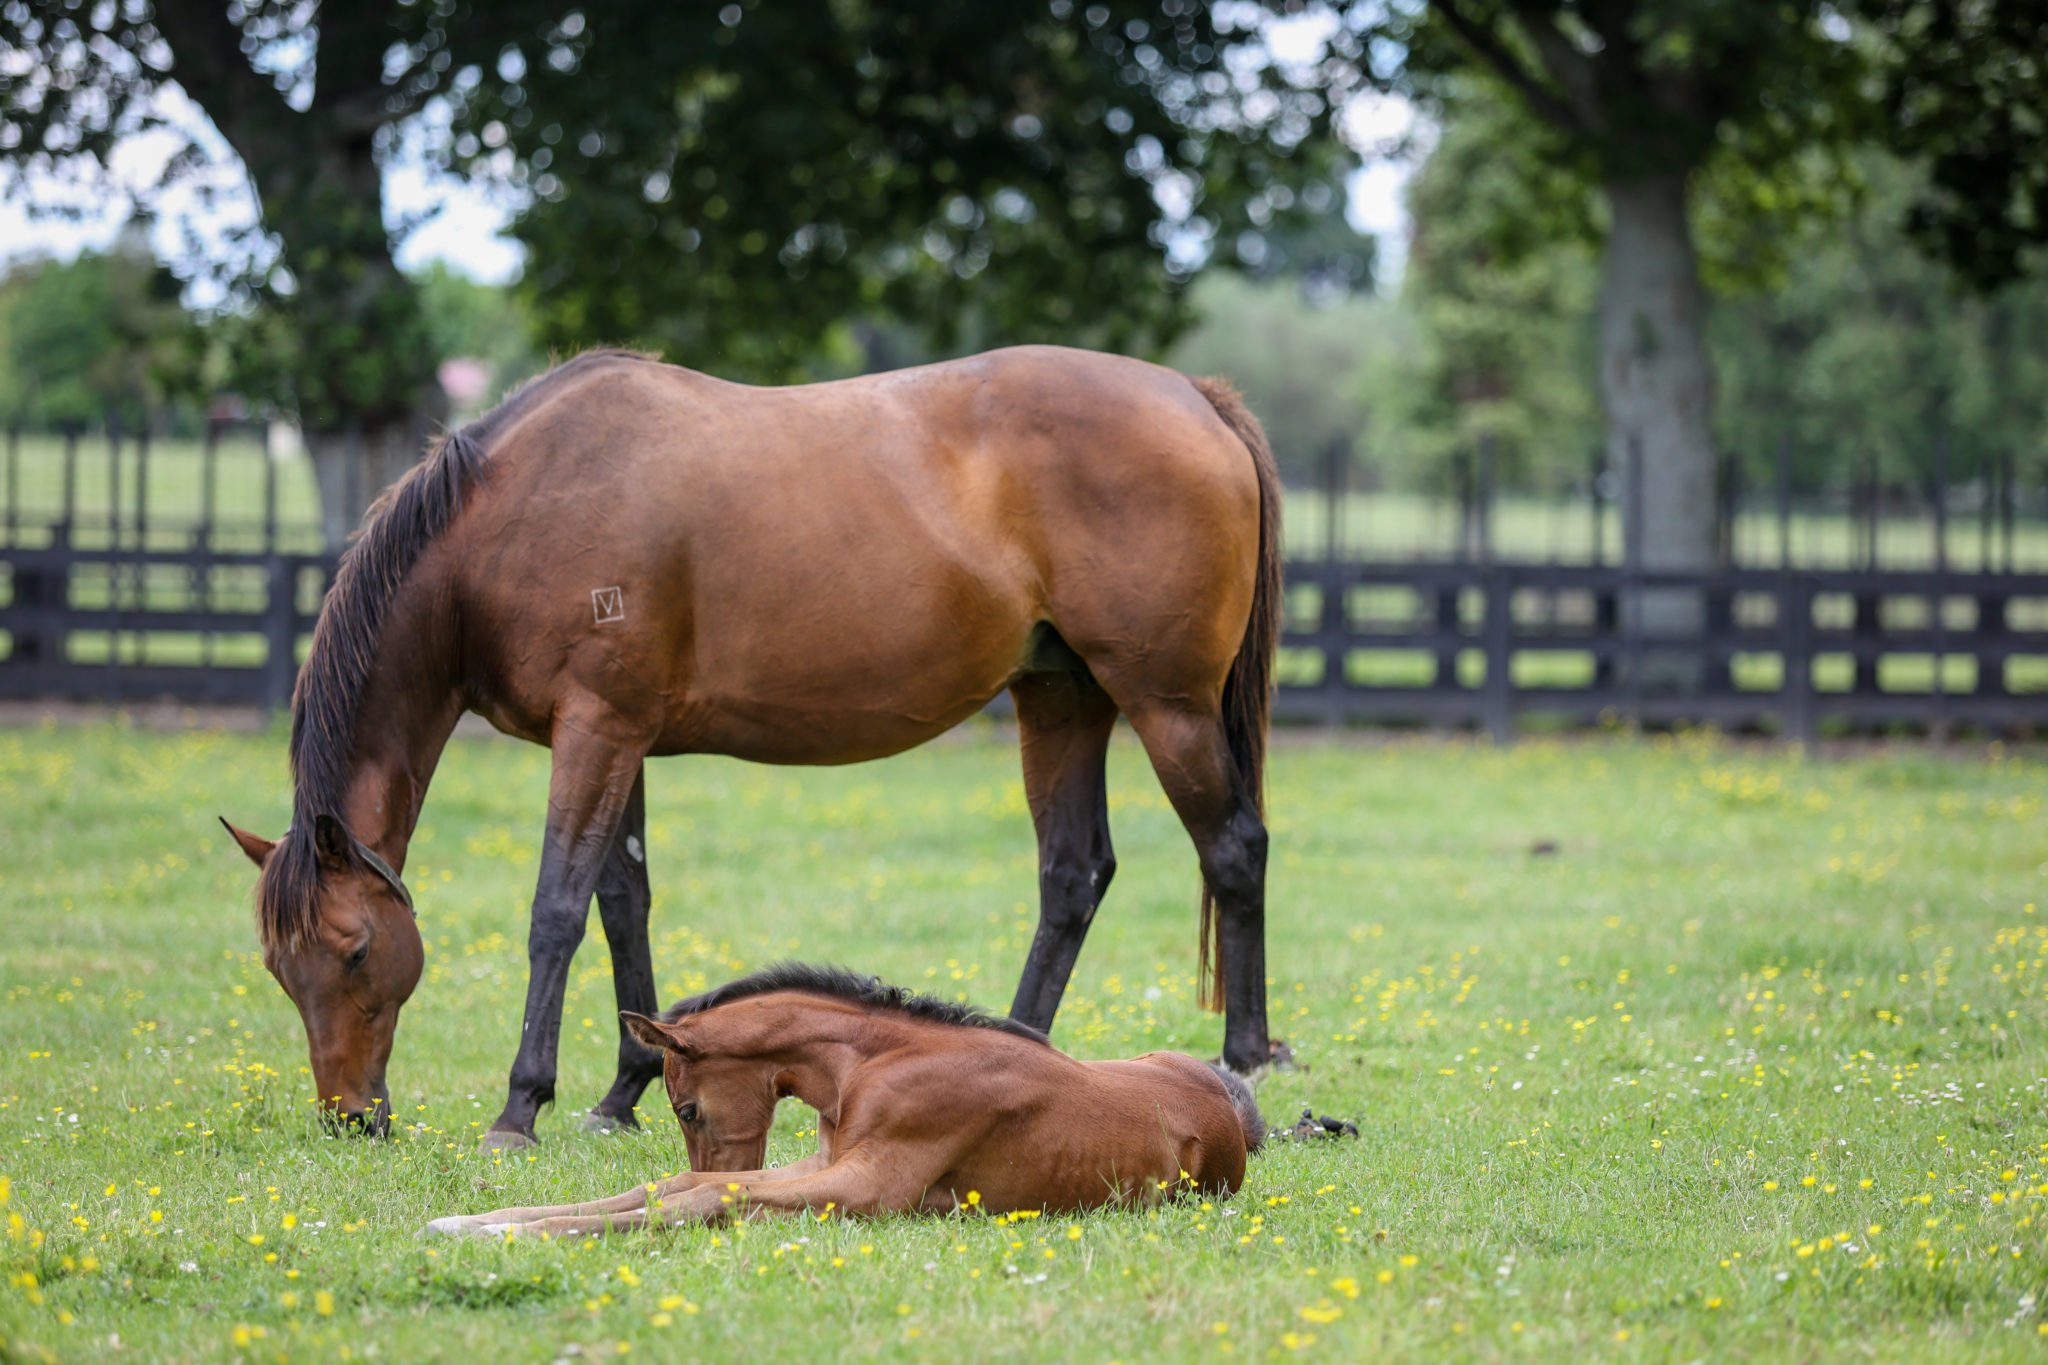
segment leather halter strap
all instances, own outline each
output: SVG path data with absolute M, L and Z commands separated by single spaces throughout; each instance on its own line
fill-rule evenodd
M 418 912 L 409 893 L 399 877 L 389 864 L 365 844 L 351 836 L 351 841 L 355 854 L 388 883 L 393 892 L 414 918 L 418 919 Z

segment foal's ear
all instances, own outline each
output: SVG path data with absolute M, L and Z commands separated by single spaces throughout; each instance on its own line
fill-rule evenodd
M 260 869 L 277 844 L 237 827 L 223 817 L 218 817 L 224 827 L 247 857 Z
M 694 1055 L 696 1050 L 687 1040 L 681 1026 L 668 1024 L 632 1011 L 620 1011 L 620 1018 L 634 1037 L 646 1046 L 660 1050 L 677 1052 L 687 1057 Z
M 331 814 L 321 813 L 315 817 L 313 826 L 315 850 L 322 861 L 332 866 L 347 865 L 354 840 L 340 820 Z

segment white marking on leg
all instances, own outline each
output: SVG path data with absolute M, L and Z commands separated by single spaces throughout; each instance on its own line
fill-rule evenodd
M 639 839 L 635 836 L 629 835 L 626 842 L 626 848 L 629 855 L 635 862 L 644 862 L 644 851 Z
M 595 623 L 599 625 L 624 621 L 623 590 L 619 585 L 592 589 L 591 596 Z

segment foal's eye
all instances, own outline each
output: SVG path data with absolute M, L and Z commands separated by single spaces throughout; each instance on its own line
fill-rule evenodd
M 679 1106 L 676 1110 L 677 1116 L 681 1122 L 688 1124 L 696 1122 L 699 1112 L 697 1103 L 691 1102 Z

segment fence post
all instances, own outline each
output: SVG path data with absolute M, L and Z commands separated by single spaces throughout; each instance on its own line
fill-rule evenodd
M 1325 495 L 1324 519 L 1325 559 L 1334 565 L 1342 556 L 1343 518 L 1343 502 L 1348 486 L 1349 441 L 1339 434 L 1329 442 L 1324 451 L 1324 473 Z
M 1946 637 L 1945 613 L 1948 561 L 1946 507 L 1949 447 L 1946 421 L 1937 428 L 1934 449 L 1933 488 L 1935 543 L 1935 567 L 1932 592 L 1929 599 L 1934 652 L 1932 689 L 1937 719 L 1932 731 L 1935 738 L 1946 738 L 1949 725 L 1944 674 Z
M 267 433 L 263 444 L 264 466 L 264 492 L 263 545 L 265 553 L 273 555 L 277 553 L 278 514 L 277 461 Z
M 1792 471 L 1790 434 L 1781 434 L 1776 453 L 1777 493 L 1779 533 L 1779 567 L 1788 573 L 1792 567 Z
M 1494 744 L 1505 745 L 1512 740 L 1514 730 L 1511 666 L 1513 634 L 1512 611 L 1512 589 L 1506 569 L 1489 564 L 1484 573 L 1485 611 L 1484 634 L 1485 676 L 1482 706 L 1485 726 Z
M 1625 667 L 1624 688 L 1625 704 L 1631 723 L 1640 726 L 1642 718 L 1644 641 L 1643 560 L 1643 455 L 1640 437 L 1633 433 L 1628 437 L 1624 527 L 1624 589 Z
M 7 542 L 11 547 L 18 544 L 20 519 L 19 502 L 20 423 L 18 419 L 8 427 L 7 442 L 6 498 L 6 520 Z
M 1789 737 L 1802 744 L 1811 744 L 1818 733 L 1812 670 L 1812 596 L 1809 584 L 1788 568 L 1781 571 L 1778 590 L 1778 606 L 1782 678 L 1780 696 L 1783 724 Z
M 1479 438 L 1478 465 L 1475 502 L 1474 533 L 1476 538 L 1478 559 L 1482 565 L 1491 565 L 1494 559 L 1493 527 L 1496 475 L 1496 456 L 1494 440 L 1489 432 Z
M 267 653 L 264 671 L 263 705 L 267 711 L 275 711 L 288 706 L 296 679 L 296 567 L 294 561 L 273 551 L 267 559 L 268 590 L 264 626 Z
M 1874 591 L 1860 590 L 1852 594 L 1852 638 L 1854 646 L 1852 692 L 1857 695 L 1875 695 L 1878 691 L 1878 659 L 1882 637 L 1881 599 Z M 1860 461 L 1852 486 L 1851 524 L 1861 521 L 1859 531 L 1862 541 L 1861 569 L 1874 574 L 1879 568 L 1879 506 L 1881 499 L 1880 478 L 1874 453 Z M 1856 567 L 1857 557 L 1852 546 L 1850 567 Z
M 1605 566 L 1605 511 L 1602 487 L 1606 472 L 1605 446 L 1595 446 L 1588 487 L 1590 515 L 1590 558 L 1594 568 Z
M 64 426 L 64 449 L 62 491 L 62 508 L 58 534 L 54 543 L 66 547 L 71 544 L 76 511 L 76 477 L 77 447 L 82 429 L 80 424 L 72 422 Z
M 1999 455 L 2000 522 L 2002 545 L 2002 566 L 2005 573 L 2014 573 L 2014 546 L 2016 490 L 2014 460 L 2010 448 L 2004 448 Z
M 121 425 L 118 409 L 109 409 L 106 418 L 108 445 L 107 542 L 105 564 L 108 599 L 108 665 L 105 683 L 108 706 L 117 706 L 120 699 L 120 651 L 122 600 L 122 567 L 119 554 L 121 542 L 120 512 L 121 502 Z

